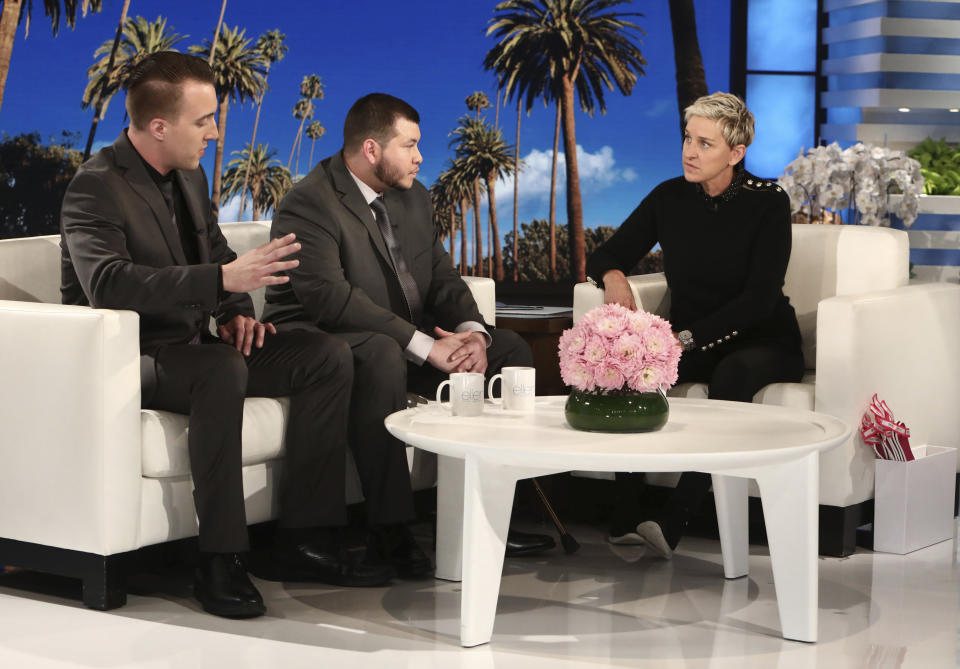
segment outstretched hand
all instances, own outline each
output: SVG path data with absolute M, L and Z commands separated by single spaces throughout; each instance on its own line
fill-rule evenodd
M 486 341 L 481 333 L 469 331 L 457 333 L 450 332 L 436 326 L 435 333 L 437 337 L 426 361 L 436 368 L 444 372 L 470 372 L 483 373 L 487 370 Z
M 279 273 L 299 266 L 299 260 L 280 260 L 290 254 L 300 250 L 301 244 L 295 241 L 295 234 L 291 233 L 283 237 L 277 238 L 245 253 L 233 261 L 222 266 L 223 289 L 234 293 L 247 292 L 268 285 L 284 284 L 290 280 L 288 276 L 275 276 Z

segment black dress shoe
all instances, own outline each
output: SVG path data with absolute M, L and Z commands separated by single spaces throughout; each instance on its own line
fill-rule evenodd
M 249 618 L 263 615 L 266 609 L 261 595 L 249 579 L 245 566 L 237 554 L 213 554 L 202 561 L 195 573 L 194 594 L 206 612 L 219 616 L 233 618 Z
M 317 582 L 346 587 L 372 587 L 384 585 L 390 581 L 393 573 L 389 566 L 373 563 L 366 560 L 352 557 L 346 549 L 339 544 L 332 545 L 326 542 L 315 540 L 292 544 L 288 543 L 282 544 L 274 551 L 274 562 L 270 570 L 273 580 Z
M 536 554 L 546 550 L 554 548 L 556 544 L 554 539 L 548 535 L 527 533 L 514 530 L 509 530 L 507 538 L 505 555 L 508 557 L 527 556 Z
M 396 524 L 371 529 L 368 539 L 367 553 L 370 560 L 391 566 L 399 577 L 407 579 L 416 579 L 428 577 L 433 572 L 433 564 L 416 542 L 409 528 L 402 524 Z

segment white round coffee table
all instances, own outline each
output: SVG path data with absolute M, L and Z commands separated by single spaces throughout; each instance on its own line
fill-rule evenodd
M 663 429 L 654 433 L 618 434 L 576 431 L 566 424 L 562 410 L 567 397 L 540 397 L 531 413 L 510 412 L 490 403 L 478 417 L 451 417 L 448 404 L 432 403 L 392 414 L 385 419 L 386 428 L 401 441 L 438 454 L 438 481 L 437 578 L 463 582 L 461 606 L 461 645 L 474 647 L 491 639 L 516 480 L 573 470 L 654 472 L 697 471 L 712 473 L 725 576 L 732 579 L 748 574 L 747 481 L 755 478 L 760 490 L 783 634 L 784 638 L 811 642 L 817 639 L 819 452 L 840 444 L 851 434 L 848 425 L 829 415 L 761 404 L 670 398 L 670 419 Z

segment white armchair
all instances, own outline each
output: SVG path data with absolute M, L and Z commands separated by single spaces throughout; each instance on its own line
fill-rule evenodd
M 801 383 L 777 383 L 766 386 L 753 397 L 756 402 L 814 410 L 836 416 L 857 427 L 873 393 L 878 393 L 911 428 L 914 442 L 960 447 L 960 300 L 960 284 L 908 284 L 909 249 L 906 232 L 886 228 L 822 225 L 793 225 L 793 248 L 783 288 L 796 310 L 801 332 L 807 371 Z M 874 481 L 873 455 L 856 432 L 844 445 L 821 455 L 820 474 L 821 531 L 820 553 L 830 555 L 846 555 L 855 551 L 856 527 L 869 519 Z M 638 306 L 667 317 L 669 310 L 669 294 L 663 274 L 628 277 Z M 574 293 L 574 320 L 602 302 L 602 291 L 589 284 L 577 284 Z M 706 385 L 687 383 L 671 389 L 670 396 L 706 397 Z
M 92 608 L 109 609 L 126 603 L 122 564 L 129 553 L 145 546 L 196 535 L 197 529 L 186 445 L 187 416 L 162 411 L 140 410 L 138 315 L 133 312 L 60 305 L 60 236 L 0 240 L 0 376 L 3 380 L 0 414 L 0 564 L 21 566 L 83 579 L 83 602 Z M 247 520 L 253 524 L 277 517 L 277 481 L 282 469 L 287 400 L 249 397 L 244 406 L 243 473 Z M 240 254 L 269 240 L 269 223 L 229 223 L 221 226 L 231 247 Z M 407 450 L 414 490 L 435 485 L 435 463 L 413 448 Z M 484 316 L 492 319 L 495 310 L 492 280 L 468 281 Z M 347 502 L 361 501 L 359 482 L 351 460 L 347 472 Z M 263 290 L 253 295 L 258 314 L 263 306 Z

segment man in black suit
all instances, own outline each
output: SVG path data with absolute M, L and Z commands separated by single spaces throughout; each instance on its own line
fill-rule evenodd
M 348 343 L 353 351 L 355 379 L 351 409 L 351 444 L 356 451 L 358 444 L 387 444 L 387 459 L 356 457 L 374 526 L 386 517 L 394 524 L 414 515 L 402 444 L 386 431 L 382 419 L 405 406 L 407 390 L 429 395 L 450 372 L 465 371 L 494 374 L 505 365 L 532 366 L 530 347 L 511 331 L 497 331 L 485 324 L 470 291 L 451 263 L 434 226 L 432 204 L 428 191 L 416 178 L 422 158 L 417 147 L 420 138 L 419 115 L 409 104 L 393 96 L 373 93 L 356 101 L 344 121 L 344 149 L 316 167 L 284 197 L 273 219 L 272 238 L 295 234 L 302 244 L 301 265 L 286 271 L 291 282 L 267 287 L 264 318 L 282 330 L 323 329 Z M 534 553 L 554 545 L 551 537 L 510 532 L 508 554 Z M 370 546 L 383 556 L 400 555 L 413 541 L 408 537 L 374 533 Z
M 195 580 L 195 593 L 205 609 L 220 616 L 245 617 L 263 614 L 265 607 L 239 555 L 249 549 L 241 473 L 241 424 L 245 396 L 291 396 L 286 441 L 286 468 L 280 496 L 281 508 L 276 557 L 282 577 L 347 585 L 380 585 L 391 578 L 385 567 L 350 560 L 335 529 L 346 523 L 344 480 L 347 433 L 346 415 L 352 380 L 351 354 L 344 342 L 322 333 L 276 333 L 274 326 L 256 321 L 248 290 L 289 281 L 276 273 L 295 268 L 299 261 L 283 259 L 300 248 L 289 234 L 238 257 L 229 249 L 212 211 L 205 174 L 198 164 L 207 143 L 218 136 L 215 118 L 217 102 L 212 71 L 202 58 L 164 51 L 149 56 L 131 70 L 127 85 L 127 108 L 132 124 L 115 142 L 81 166 L 67 190 L 62 209 L 62 298 L 64 303 L 137 311 L 140 316 L 142 406 L 189 414 L 188 446 L 198 519 L 201 559 Z M 208 333 L 209 315 L 216 315 L 219 338 Z

